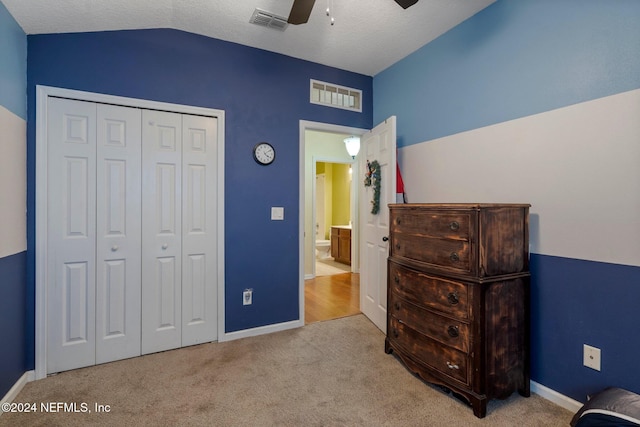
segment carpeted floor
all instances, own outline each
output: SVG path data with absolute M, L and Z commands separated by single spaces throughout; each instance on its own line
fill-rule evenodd
M 14 402 L 37 403 L 56 402 L 86 404 L 91 413 L 6 413 L 0 416 L 0 426 L 436 426 L 489 426 L 494 427 L 567 426 L 573 414 L 534 394 L 529 398 L 522 398 L 516 393 L 505 401 L 490 401 L 486 419 L 477 419 L 467 405 L 422 382 L 406 370 L 395 357 L 384 353 L 384 336 L 367 318 L 361 315 L 311 324 L 298 329 L 223 343 L 205 344 L 67 372 L 27 384 Z M 96 413 L 94 404 L 109 405 L 110 413 Z

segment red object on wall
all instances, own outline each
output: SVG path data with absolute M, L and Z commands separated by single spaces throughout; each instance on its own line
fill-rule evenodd
M 397 181 L 396 179 L 397 185 L 397 189 L 396 193 L 404 193 L 404 185 L 401 173 L 399 167 L 398 163 L 396 168 L 397 174 Z
M 397 195 L 401 194 L 402 196 L 402 202 L 406 204 L 406 198 L 405 193 L 404 184 L 399 166 L 398 162 L 396 162 L 396 176 L 397 174 L 396 181 L 396 199 L 398 199 Z

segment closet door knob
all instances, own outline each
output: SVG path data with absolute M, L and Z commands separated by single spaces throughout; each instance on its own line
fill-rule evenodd
M 165 250 L 168 248 L 168 243 L 167 245 L 166 243 L 162 245 L 162 249 Z
M 382 236 L 382 241 L 385 242 L 386 242 L 390 239 L 386 236 L 384 236 L 383 238 Z
M 119 248 L 118 245 L 113 245 L 111 249 L 112 252 L 116 252 Z

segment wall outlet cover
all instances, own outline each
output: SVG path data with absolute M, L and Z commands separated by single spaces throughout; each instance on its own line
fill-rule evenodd
M 601 368 L 601 349 L 584 344 L 583 349 L 583 362 L 584 366 L 591 368 L 600 372 Z

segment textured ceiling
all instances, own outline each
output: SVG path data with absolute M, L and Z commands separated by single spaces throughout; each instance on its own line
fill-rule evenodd
M 256 7 L 287 18 L 293 0 L 1 0 L 27 34 L 35 34 L 154 28 L 173 28 L 271 51 L 351 71 L 373 76 L 491 4 L 496 0 L 420 0 L 416 4 L 405 11 L 392 0 L 317 0 L 308 23 L 299 26 L 291 25 L 283 32 L 251 24 L 249 21 Z M 331 3 L 335 24 L 331 26 L 325 10 Z

